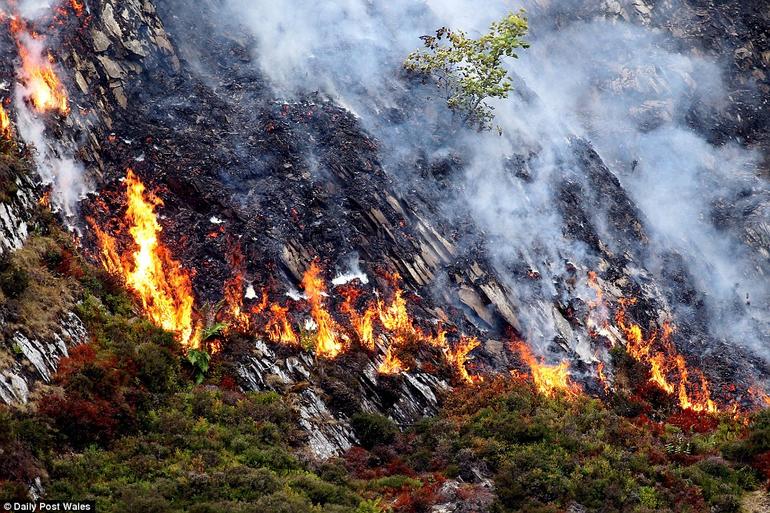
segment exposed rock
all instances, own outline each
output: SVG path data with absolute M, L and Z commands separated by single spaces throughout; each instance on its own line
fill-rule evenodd
M 59 360 L 69 355 L 69 348 L 85 342 L 87 338 L 87 332 L 82 322 L 74 313 L 70 313 L 62 319 L 57 328 L 57 332 L 47 339 L 39 339 L 27 336 L 20 332 L 15 332 L 7 343 L 11 350 L 10 354 L 0 350 L 0 399 L 7 404 L 23 404 L 28 401 L 30 394 L 39 383 L 50 383 L 57 369 Z

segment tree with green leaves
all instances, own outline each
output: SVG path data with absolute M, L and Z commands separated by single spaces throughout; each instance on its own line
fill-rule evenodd
M 435 35 L 421 36 L 425 48 L 409 55 L 404 64 L 405 69 L 434 82 L 446 100 L 449 108 L 469 125 L 480 130 L 490 129 L 494 110 L 486 100 L 493 98 L 506 98 L 514 86 L 503 64 L 503 57 L 517 58 L 516 49 L 530 47 L 523 39 L 528 29 L 528 24 L 523 12 L 510 13 L 500 21 L 491 24 L 489 32 L 477 39 L 469 38 L 464 32 L 443 27 L 437 30 Z

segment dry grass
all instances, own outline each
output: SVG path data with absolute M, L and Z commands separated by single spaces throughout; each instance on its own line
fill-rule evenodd
M 6 298 L 0 291 L 0 305 L 12 313 L 4 330 L 6 335 L 18 330 L 30 337 L 45 339 L 51 337 L 57 330 L 60 321 L 65 314 L 73 310 L 78 299 L 83 294 L 80 285 L 73 277 L 61 275 L 48 267 L 45 256 L 50 253 L 56 253 L 60 251 L 59 241 L 52 237 L 32 236 L 24 246 L 9 257 L 11 265 L 23 270 L 29 277 L 29 285 L 17 299 Z

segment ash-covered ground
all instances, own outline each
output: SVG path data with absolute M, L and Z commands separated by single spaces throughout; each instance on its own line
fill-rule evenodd
M 507 11 L 502 2 L 493 2 L 479 15 L 470 2 L 395 2 L 386 6 L 353 1 L 325 7 L 294 0 L 279 8 L 270 2 L 89 0 L 82 15 L 60 16 L 45 29 L 71 95 L 72 114 L 46 118 L 46 138 L 70 150 L 91 190 L 68 221 L 82 230 L 82 242 L 97 258 L 97 244 L 86 217 L 105 230 L 121 233 L 126 204 L 123 180 L 129 167 L 161 198 L 161 239 L 191 276 L 197 304 L 218 303 L 234 274 L 242 274 L 245 310 L 258 303 L 263 289 L 273 303 L 298 290 L 310 262 L 318 261 L 327 280 L 359 269 L 369 280 L 360 286 L 369 299 L 392 292 L 392 274 L 401 275 L 411 314 L 426 331 L 440 321 L 456 339 L 462 333 L 482 341 L 466 363 L 475 376 L 523 367 L 511 340 L 525 340 L 547 364 L 570 360 L 572 375 L 591 393 L 602 394 L 596 366 L 610 363 L 609 350 L 629 338 L 617 318 L 638 325 L 646 338 L 673 324 L 672 348 L 709 379 L 712 397 L 722 404 L 750 403 L 749 386 L 762 386 L 768 376 L 770 205 L 768 180 L 768 12 L 756 2 L 526 1 L 532 47 L 509 65 L 517 87 L 510 100 L 494 106 L 501 132 L 478 133 L 458 125 L 430 87 L 402 73 L 401 62 L 420 42 L 418 37 L 446 24 L 477 33 Z M 281 389 L 308 382 L 301 401 L 307 429 L 318 433 L 314 450 L 323 455 L 346 449 L 353 436 L 345 420 L 352 409 L 380 410 L 406 425 L 435 409 L 455 376 L 433 365 L 436 352 L 423 347 L 413 370 L 391 378 L 376 374 L 384 347 L 369 353 L 356 350 L 331 362 L 314 359 L 309 353 L 265 343 L 264 337 L 253 335 L 222 349 L 239 367 L 243 387 Z M 3 82 L 14 84 L 12 59 L 0 65 Z M 329 308 L 337 315 L 341 300 L 330 285 Z M 305 306 L 295 308 L 297 323 L 309 315 Z M 237 270 L 233 265 L 234 246 L 243 254 Z M 10 54 L 15 48 L 9 35 L 1 47 Z

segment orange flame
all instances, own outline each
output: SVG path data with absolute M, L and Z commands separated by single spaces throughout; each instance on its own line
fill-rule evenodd
M 8 140 L 12 139 L 11 122 L 9 117 L 1 102 L 0 104 L 0 134 L 3 138 Z
M 349 288 L 342 289 L 342 293 L 345 299 L 340 308 L 343 313 L 347 315 L 361 345 L 365 348 L 371 351 L 375 349 L 374 330 L 374 323 L 377 313 L 376 309 L 369 304 L 363 314 L 359 314 L 355 308 L 354 303 L 360 293 L 354 289 Z
M 482 376 L 473 376 L 466 370 L 466 363 L 470 352 L 480 346 L 479 340 L 474 337 L 465 337 L 463 336 L 453 350 L 446 351 L 446 357 L 453 365 L 460 378 L 465 382 L 469 384 L 473 384 L 483 381 Z M 440 335 L 444 333 L 443 330 Z
M 522 359 L 530 368 L 533 380 L 536 388 L 540 393 L 549 397 L 553 397 L 560 393 L 573 397 L 579 395 L 581 391 L 580 387 L 571 381 L 570 377 L 569 362 L 564 361 L 557 365 L 548 365 L 539 363 L 527 345 L 520 341 L 513 343 L 513 348 L 518 351 Z
M 305 274 L 302 281 L 302 285 L 311 307 L 311 314 L 317 326 L 316 349 L 316 355 L 325 358 L 334 358 L 340 354 L 343 350 L 343 344 L 338 340 L 336 323 L 334 321 L 330 313 L 326 310 L 323 297 L 326 294 L 323 280 L 320 275 L 320 269 L 314 261 Z
M 684 358 L 679 354 L 676 358 L 677 367 L 680 374 L 680 379 L 678 395 L 680 406 L 684 409 L 689 409 L 693 411 L 714 413 L 718 412 L 717 405 L 711 400 L 707 380 L 701 372 L 700 379 L 700 391 L 694 399 L 689 398 L 687 387 L 689 374 Z
M 24 86 L 26 98 L 39 113 L 54 111 L 64 116 L 68 115 L 70 111 L 69 101 L 66 89 L 58 77 L 54 69 L 54 57 L 49 53 L 44 55 L 40 38 L 24 30 L 21 22 L 17 20 L 11 24 L 16 40 L 21 62 L 20 79 Z
M 664 322 L 660 332 L 653 330 L 646 339 L 640 326 L 634 323 L 629 323 L 626 319 L 625 307 L 636 303 L 635 299 L 620 298 L 615 316 L 617 326 L 624 335 L 627 353 L 636 360 L 648 364 L 650 368 L 650 381 L 654 383 L 662 390 L 670 395 L 676 394 L 680 408 L 694 411 L 714 413 L 718 411 L 718 407 L 711 398 L 708 381 L 701 371 L 688 369 L 685 359 L 680 355 L 671 339 L 675 328 L 670 322 Z M 696 390 L 688 379 L 693 372 L 698 375 L 699 386 Z M 672 382 L 673 377 L 678 378 L 678 382 Z
M 387 348 L 383 361 L 378 368 L 378 373 L 385 375 L 396 375 L 409 370 L 401 361 L 393 351 L 392 346 Z
M 130 168 L 125 179 L 128 206 L 126 220 L 130 227 L 129 232 L 137 249 L 130 254 L 126 253 L 121 257 L 115 239 L 91 222 L 99 242 L 102 262 L 106 270 L 121 277 L 129 288 L 137 294 L 142 303 L 142 308 L 153 323 L 176 334 L 184 347 L 197 348 L 200 342 L 197 338 L 197 327 L 193 322 L 193 307 L 194 301 L 190 279 L 158 237 L 162 229 L 158 222 L 155 209 L 163 205 L 162 200 L 146 190 L 144 185 Z
M 389 306 L 385 306 L 382 302 L 378 302 L 378 312 L 380 321 L 386 329 L 397 334 L 404 335 L 413 335 L 416 331 L 407 309 L 407 304 L 402 291 L 398 284 L 400 277 L 397 273 L 392 276 L 395 289 L 393 298 Z
M 674 394 L 674 385 L 669 383 L 666 377 L 665 367 L 666 363 L 664 359 L 666 357 L 661 353 L 657 353 L 648 360 L 651 366 L 651 375 L 650 380 L 658 385 L 661 389 L 669 394 Z
M 289 320 L 288 315 L 289 309 L 273 303 L 270 307 L 271 316 L 265 327 L 265 331 L 269 339 L 273 342 L 294 346 L 298 345 L 298 338 Z
M 596 334 L 599 329 L 608 327 L 608 312 L 606 304 L 604 300 L 604 294 L 602 289 L 598 282 L 598 277 L 597 273 L 593 271 L 589 271 L 587 277 L 588 284 L 595 294 L 595 299 L 586 301 L 589 309 L 589 314 L 587 320 L 587 328 L 592 336 Z
M 229 267 L 233 271 L 233 275 L 225 282 L 224 289 L 224 298 L 228 309 L 227 314 L 230 323 L 235 330 L 247 334 L 250 330 L 250 316 L 243 310 L 244 285 L 245 261 L 240 244 L 233 244 L 227 256 Z
M 604 372 L 605 366 L 604 362 L 599 362 L 597 365 L 597 377 L 602 386 L 604 390 L 605 394 L 609 394 L 610 390 L 610 383 L 607 377 Z
M 79 0 L 70 0 L 70 4 L 72 8 L 77 16 L 81 16 L 83 14 L 84 10 L 84 4 Z
M 755 398 L 762 402 L 765 407 L 770 407 L 770 396 L 763 390 L 757 386 L 750 386 L 748 389 L 749 394 Z

